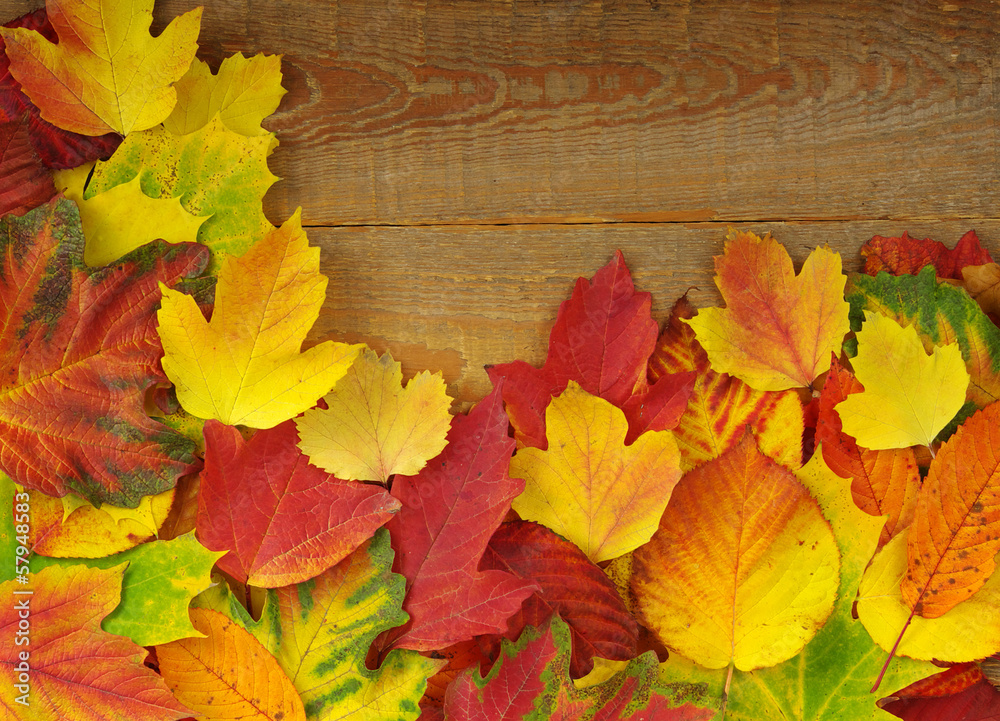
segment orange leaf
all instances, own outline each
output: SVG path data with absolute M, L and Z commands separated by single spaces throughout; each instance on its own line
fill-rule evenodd
M 875 516 L 889 515 L 881 535 L 879 543 L 880 548 L 912 521 L 920 479 L 913 448 L 872 450 L 859 447 L 852 437 L 842 432 L 842 424 L 834 407 L 851 394 L 861 392 L 864 386 L 834 357 L 820 397 L 819 416 L 816 429 L 816 442 L 821 444 L 824 459 L 831 470 L 841 477 L 853 479 L 851 489 L 855 503 L 865 512 Z
M 971 416 L 940 449 L 932 463 L 919 495 L 908 543 L 908 571 L 901 585 L 904 600 L 915 613 L 925 618 L 937 618 L 977 591 L 995 570 L 994 556 L 1000 551 L 1000 404 L 995 403 Z
M 305 721 L 305 711 L 298 693 L 276 660 L 252 634 L 219 612 L 200 608 L 191 608 L 190 614 L 193 625 L 208 637 L 182 639 L 155 647 L 161 673 L 176 697 L 193 710 L 210 718 L 240 719 L 244 721 Z
M 758 390 L 776 391 L 810 386 L 815 378 L 829 368 L 830 352 L 837 350 L 849 328 L 849 305 L 843 298 L 846 280 L 839 255 L 825 247 L 815 249 L 809 256 L 797 277 L 787 251 L 767 233 L 763 238 L 750 233 L 729 231 L 724 254 L 715 258 L 716 283 L 727 304 L 726 308 L 702 309 L 690 323 L 716 371 L 733 374 Z
M 654 380 L 668 374 L 695 371 L 697 375 L 687 408 L 673 432 L 681 452 L 682 469 L 687 470 L 719 456 L 736 445 L 742 438 L 748 425 L 753 431 L 762 452 L 790 469 L 800 468 L 802 459 L 803 411 L 797 393 L 793 391 L 773 392 L 755 390 L 737 378 L 711 369 L 705 352 L 695 338 L 695 332 L 682 320 L 694 317 L 694 309 L 685 296 L 678 300 L 649 362 L 649 375 Z

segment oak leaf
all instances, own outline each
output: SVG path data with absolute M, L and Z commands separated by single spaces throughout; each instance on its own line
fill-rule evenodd
M 96 721 L 119 721 L 124 717 L 138 721 L 158 721 L 187 718 L 191 713 L 174 698 L 160 676 L 142 664 L 147 652 L 129 639 L 100 630 L 101 620 L 118 605 L 124 564 L 107 570 L 76 566 L 44 569 L 31 575 L 31 589 L 9 581 L 0 585 L 0 593 L 9 600 L 0 611 L 0 634 L 10 642 L 0 645 L 0 707 L 6 710 L 5 718 L 21 721 L 61 721 L 86 718 Z M 29 650 L 30 686 L 27 705 L 17 703 L 14 698 L 20 695 L 17 665 L 23 660 L 18 653 Z M 14 641 L 19 625 L 18 602 L 24 602 L 29 609 L 29 644 L 17 645 Z M 19 591 L 30 590 L 32 595 L 16 595 Z
M 521 719 L 579 719 L 583 721 L 637 721 L 654 718 L 660 721 L 707 721 L 715 715 L 714 710 L 685 705 L 675 707 L 664 689 L 656 684 L 656 658 L 650 652 L 630 662 L 625 669 L 598 686 L 576 689 L 570 678 L 570 630 L 556 614 L 538 630 L 529 626 L 514 645 L 504 640 L 503 656 L 484 678 L 471 668 L 448 688 L 444 704 L 445 717 L 451 721 L 515 721 Z
M 173 286 L 202 271 L 208 254 L 201 246 L 153 244 L 131 254 L 114 266 L 90 273 L 82 269 L 83 240 L 76 208 L 69 200 L 55 200 L 20 219 L 0 218 L 0 242 L 4 249 L 0 287 L 3 308 L 0 347 L 0 468 L 20 485 L 59 497 L 72 489 L 92 502 L 135 507 L 142 496 L 156 494 L 174 486 L 178 477 L 198 470 L 194 442 L 149 418 L 144 411 L 144 395 L 150 387 L 166 381 L 160 366 L 161 347 L 154 325 L 154 311 L 159 299 L 157 281 Z
M 537 521 L 576 544 L 594 563 L 608 560 L 632 551 L 649 540 L 680 476 L 680 455 L 671 431 L 651 431 L 643 434 L 630 446 L 623 445 L 628 428 L 623 413 L 609 402 L 588 393 L 571 380 L 565 391 L 551 402 L 546 411 L 548 450 L 522 448 L 510 462 L 511 475 L 525 479 L 525 490 L 511 504 L 523 520 Z
M 276 110 L 285 91 L 281 84 L 281 56 L 258 55 L 248 59 L 239 53 L 223 59 L 217 74 L 212 73 L 207 63 L 195 58 L 186 74 L 173 86 L 177 93 L 177 104 L 163 124 L 168 131 L 176 135 L 184 135 L 197 131 L 206 125 L 217 114 L 225 126 L 234 132 L 247 136 L 263 135 L 266 131 L 261 128 L 262 121 Z
M 492 536 L 479 568 L 503 570 L 539 584 L 541 588 L 524 601 L 520 610 L 508 620 L 504 638 L 514 642 L 528 626 L 540 627 L 555 612 L 569 625 L 572 640 L 571 677 L 579 678 L 591 672 L 594 656 L 610 660 L 626 661 L 635 657 L 638 632 L 637 624 L 622 602 L 614 585 L 600 568 L 594 564 L 574 545 L 543 526 L 531 522 L 516 521 L 502 525 Z M 501 636 L 480 636 L 479 643 L 495 658 L 500 651 Z
M 809 387 L 816 377 L 828 369 L 830 354 L 838 349 L 849 328 L 849 305 L 842 299 L 845 281 L 839 255 L 825 247 L 812 250 L 797 277 L 787 251 L 768 234 L 761 238 L 751 233 L 729 231 L 723 256 L 715 257 L 716 283 L 727 307 L 701 309 L 696 317 L 688 321 L 716 372 L 734 375 L 759 391 L 777 391 L 798 387 Z
M 880 538 L 880 547 L 912 521 L 920 479 L 913 448 L 874 450 L 860 447 L 853 438 L 842 432 L 842 423 L 834 407 L 849 396 L 862 391 L 864 387 L 835 357 L 819 398 L 819 412 L 815 435 L 816 444 L 821 444 L 823 456 L 830 469 L 842 477 L 852 479 L 852 495 L 859 508 L 874 516 L 888 516 Z
M 953 250 L 949 249 L 942 243 L 928 238 L 921 240 L 911 237 L 904 231 L 901 237 L 885 237 L 876 235 L 859 250 L 865 262 L 865 273 L 874 276 L 883 270 L 893 275 L 916 274 L 928 265 L 933 266 L 936 277 L 958 280 L 962 280 L 964 267 L 992 263 L 992 257 L 981 245 L 975 231 L 970 231 L 963 235 Z
M 294 421 L 286 421 L 273 428 L 256 432 L 247 442 L 236 428 L 211 420 L 205 425 L 206 453 L 200 486 L 197 521 L 198 538 L 208 549 L 227 552 L 217 566 L 241 583 L 267 588 L 294 584 L 315 577 L 350 554 L 391 517 L 400 504 L 382 488 L 340 480 L 308 463 L 308 459 L 297 449 Z
M 705 352 L 696 339 L 694 331 L 683 321 L 694 317 L 695 310 L 684 295 L 676 302 L 649 362 L 649 377 L 658 381 L 670 374 L 696 373 L 687 407 L 673 432 L 681 454 L 681 467 L 685 471 L 714 458 L 733 447 L 741 440 L 748 425 L 754 432 L 762 452 L 793 471 L 801 466 L 804 425 L 802 405 L 795 391 L 757 391 L 734 376 L 712 370 Z
M 523 489 L 523 482 L 508 476 L 507 470 L 514 443 L 507 435 L 508 423 L 498 387 L 466 415 L 453 418 L 444 451 L 415 476 L 396 476 L 391 492 L 403 507 L 387 524 L 396 554 L 394 569 L 406 578 L 407 591 L 403 606 L 411 620 L 382 638 L 393 647 L 432 651 L 484 633 L 503 631 L 508 619 L 537 588 L 534 582 L 502 569 L 482 569 L 480 563 L 491 536 L 509 511 L 511 500 Z
M 156 649 L 160 672 L 176 698 L 197 713 L 209 718 L 218 718 L 219 708 L 225 708 L 226 717 L 258 721 L 305 721 L 306 715 L 302 702 L 287 676 L 276 661 L 253 635 L 221 613 L 207 609 L 191 609 L 192 622 L 204 638 L 187 638 L 160 645 Z
M 686 474 L 677 485 L 653 539 L 633 554 L 632 590 L 638 600 L 639 619 L 668 647 L 708 668 L 722 668 L 733 663 L 738 670 L 748 671 L 777 664 L 797 654 L 825 622 L 833 608 L 840 563 L 835 539 L 815 500 L 791 472 L 760 453 L 749 431 L 737 447 Z
M 150 198 L 141 191 L 138 176 L 88 200 L 84 200 L 84 186 L 93 165 L 87 164 L 71 170 L 58 171 L 52 175 L 56 186 L 63 195 L 76 203 L 79 210 L 85 239 L 84 262 L 91 267 L 102 266 L 114 262 L 132 250 L 160 238 L 170 243 L 196 242 L 199 228 L 208 218 L 191 215 L 183 208 L 179 198 Z
M 866 448 L 878 450 L 931 444 L 939 433 L 964 405 L 969 376 L 957 344 L 937 346 L 929 357 L 913 326 L 902 327 L 893 320 L 877 313 L 865 312 L 865 325 L 857 332 L 858 352 L 852 362 L 857 380 L 864 386 L 864 391 L 849 395 L 836 406 L 844 432 L 855 438 L 858 444 Z
M 448 411 L 450 403 L 442 376 L 423 370 L 402 386 L 401 366 L 386 352 L 380 359 L 375 352 L 366 348 L 357 358 L 330 394 L 323 398 L 327 407 L 309 410 L 295 422 L 301 439 L 299 445 L 312 463 L 344 479 L 385 482 L 394 474 L 414 475 L 444 448 L 451 416 Z
M 241 424 L 256 428 L 271 428 L 309 408 L 345 374 L 362 346 L 327 341 L 301 353 L 300 347 L 324 303 L 327 280 L 319 271 L 319 248 L 309 247 L 298 212 L 239 258 L 226 257 L 220 270 L 212 319 L 208 322 L 192 297 L 165 287 L 157 318 L 164 351 L 163 370 L 176 387 L 178 401 L 190 413 L 201 418 L 213 418 L 231 425 Z

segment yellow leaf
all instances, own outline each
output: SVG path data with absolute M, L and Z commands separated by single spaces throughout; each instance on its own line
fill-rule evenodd
M 299 351 L 324 302 L 327 279 L 319 271 L 319 248 L 310 248 L 297 211 L 282 227 L 270 233 L 239 258 L 227 256 L 220 269 L 212 320 L 208 323 L 192 297 L 161 285 L 163 300 L 157 315 L 164 351 L 163 370 L 176 387 L 178 400 L 185 410 L 200 418 L 213 418 L 230 425 L 240 424 L 256 428 L 269 428 L 293 417 L 315 404 L 346 372 L 362 347 L 327 341 L 304 352 Z
M 845 433 L 855 438 L 861 447 L 878 450 L 929 444 L 964 405 L 969 378 L 958 343 L 936 347 L 928 357 L 912 325 L 904 328 L 890 318 L 866 310 L 864 326 L 857 334 L 858 352 L 852 363 L 857 380 L 864 386 L 864 391 L 850 395 L 836 406 Z
M 653 539 L 633 554 L 632 590 L 636 598 L 640 620 L 669 648 L 707 668 L 723 668 L 733 663 L 737 669 L 747 671 L 770 666 L 795 656 L 815 634 L 832 611 L 839 580 L 839 553 L 834 536 L 818 505 L 794 474 L 761 453 L 749 431 L 737 447 L 687 473 L 677 485 Z
M 265 133 L 261 126 L 262 121 L 276 110 L 286 90 L 281 86 L 281 56 L 258 55 L 248 59 L 239 53 L 223 60 L 217 75 L 213 75 L 207 63 L 195 59 L 187 73 L 174 86 L 178 96 L 174 110 L 162 125 L 174 135 L 186 135 L 204 127 L 218 113 L 224 125 L 234 132 L 247 136 L 255 136 Z
M 182 207 L 180 198 L 151 198 L 142 192 L 138 175 L 131 180 L 85 200 L 84 187 L 93 163 L 70 170 L 55 171 L 54 181 L 58 190 L 77 204 L 85 237 L 84 262 L 91 267 L 104 266 L 117 260 L 132 250 L 156 239 L 162 239 L 171 243 L 196 242 L 199 228 L 210 216 L 195 217 Z
M 642 434 L 628 447 L 624 443 L 628 427 L 623 412 L 610 403 L 583 390 L 571 380 L 566 390 L 551 401 L 546 410 L 546 432 L 549 449 L 523 448 L 517 452 L 510 464 L 510 476 L 525 479 L 525 491 L 513 501 L 512 507 L 523 519 L 539 522 L 574 543 L 595 563 L 615 558 L 636 549 L 650 539 L 680 477 L 680 454 L 671 431 L 650 431 Z
M 894 538 L 875 556 L 861 581 L 857 603 L 858 616 L 874 641 L 886 651 L 892 650 L 902 628 L 906 627 L 895 653 L 915 659 L 959 663 L 981 659 L 1000 651 L 1000 616 L 996 611 L 1000 603 L 1000 574 L 994 573 L 976 593 L 937 618 L 930 619 L 914 615 L 902 597 L 901 584 L 907 573 L 907 548 L 909 528 Z
M 176 93 L 172 86 L 187 70 L 195 54 L 202 10 L 197 8 L 173 20 L 157 38 L 150 36 L 153 0 L 62 0 L 47 7 L 48 17 L 58 37 L 58 43 L 50 42 L 37 32 L 19 28 L 0 29 L 11 63 L 10 70 L 46 120 L 63 129 L 86 135 L 100 135 L 112 131 L 123 135 L 157 125 L 169 115 L 176 101 Z
M 300 438 L 299 447 L 312 463 L 342 479 L 385 482 L 392 474 L 414 475 L 444 449 L 451 418 L 449 411 L 450 403 L 441 374 L 419 373 L 402 388 L 401 366 L 387 353 L 380 358 L 371 349 L 364 349 L 345 376 L 325 399 L 328 408 L 308 410 L 296 423 Z
M 787 251 L 767 233 L 763 238 L 750 233 L 730 231 L 723 256 L 715 257 L 716 283 L 728 307 L 703 309 L 687 323 L 693 328 L 715 371 L 736 376 L 758 391 L 774 391 L 810 386 L 814 379 L 830 367 L 831 352 L 839 350 L 843 338 L 849 329 L 849 305 L 843 298 L 846 280 L 839 255 L 825 247 L 816 249 L 809 255 L 797 277 Z

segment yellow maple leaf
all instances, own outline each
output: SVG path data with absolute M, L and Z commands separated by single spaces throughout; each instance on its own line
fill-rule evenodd
M 77 204 L 85 237 L 84 262 L 91 267 L 104 266 L 117 260 L 132 250 L 156 239 L 162 239 L 170 243 L 197 242 L 198 229 L 210 216 L 194 216 L 182 207 L 180 198 L 151 198 L 142 192 L 138 174 L 131 180 L 85 200 L 84 187 L 93 163 L 73 169 L 54 172 L 53 176 L 57 189 Z
M 302 353 L 301 345 L 324 303 L 327 278 L 319 272 L 319 249 L 309 247 L 297 213 L 239 257 L 227 256 L 220 270 L 212 319 L 207 322 L 192 297 L 161 285 L 163 300 L 157 316 L 164 351 L 163 370 L 176 387 L 178 401 L 186 411 L 200 418 L 214 418 L 230 425 L 240 424 L 256 428 L 269 428 L 293 417 L 315 404 L 346 372 L 363 346 L 327 341 Z
M 680 477 L 680 453 L 671 431 L 649 431 L 640 435 L 629 447 L 624 444 L 628 426 L 623 412 L 610 403 L 583 390 L 571 380 L 566 390 L 551 401 L 546 410 L 546 432 L 549 449 L 523 448 L 517 452 L 510 463 L 510 476 L 525 479 L 525 491 L 513 501 L 512 507 L 523 519 L 539 522 L 574 543 L 594 562 L 609 560 L 630 552 L 650 539 Z
M 328 408 L 308 410 L 296 423 L 300 439 L 299 447 L 313 464 L 345 480 L 366 480 L 384 482 L 393 474 L 414 475 L 444 449 L 451 418 L 449 411 L 450 403 L 442 376 L 424 371 L 415 375 L 403 388 L 401 366 L 387 353 L 380 358 L 371 349 L 365 349 L 333 391 L 324 398 Z
M 832 530 L 812 496 L 795 475 L 760 452 L 749 430 L 737 446 L 686 474 L 678 485 L 651 541 L 633 553 L 632 587 L 641 620 L 667 647 L 708 668 L 723 668 L 731 664 L 745 672 L 775 664 L 796 655 L 827 619 L 833 608 L 839 580 L 839 553 Z
M 839 350 L 843 338 L 849 329 L 849 305 L 843 298 L 846 280 L 839 255 L 825 247 L 815 249 L 809 256 L 797 277 L 787 251 L 769 234 L 759 237 L 751 233 L 729 231 L 723 256 L 715 257 L 716 283 L 728 307 L 701 309 L 696 317 L 686 321 L 695 331 L 697 339 L 708 355 L 713 370 L 735 376 L 757 390 L 776 391 L 809 386 L 817 376 L 829 369 L 831 352 Z
M 163 123 L 167 130 L 177 135 L 185 135 L 201 129 L 218 113 L 226 128 L 241 135 L 252 136 L 264 134 L 261 124 L 264 119 L 276 110 L 286 90 L 281 86 L 281 56 L 266 56 L 261 54 L 247 59 L 238 53 L 223 60 L 217 74 L 213 75 L 207 63 L 195 58 L 188 71 L 174 86 L 177 93 L 177 102 L 171 114 Z
M 856 377 L 866 390 L 851 395 L 836 406 L 845 433 L 855 438 L 861 447 L 878 450 L 930 444 L 964 404 L 970 378 L 957 343 L 935 347 L 932 354 L 928 356 L 913 326 L 904 327 L 881 314 L 865 311 L 865 324 L 857 334 L 858 352 L 852 363 Z
M 86 135 L 100 135 L 113 131 L 123 135 L 157 125 L 169 115 L 176 101 L 176 93 L 172 86 L 187 70 L 195 54 L 202 10 L 198 8 L 174 19 L 157 38 L 150 36 L 153 0 L 133 0 L 126 4 L 118 0 L 62 0 L 47 7 L 48 18 L 58 37 L 58 43 L 50 42 L 37 32 L 20 28 L 0 29 L 11 64 L 10 72 L 41 112 L 42 117 L 60 128 Z

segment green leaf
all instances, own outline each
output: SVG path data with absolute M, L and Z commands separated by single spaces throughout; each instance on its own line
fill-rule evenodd
M 871 639 L 861 624 L 852 617 L 852 607 L 865 567 L 875 551 L 884 519 L 867 515 L 854 505 L 850 489 L 850 480 L 841 479 L 828 469 L 818 448 L 812 459 L 797 475 L 818 501 L 833 529 L 841 552 L 841 578 L 837 601 L 830 619 L 798 656 L 776 666 L 733 676 L 725 717 L 729 721 L 840 721 L 847 718 L 856 721 L 885 719 L 885 715 L 876 705 L 877 696 L 870 691 L 887 656 Z M 666 683 L 706 684 L 703 689 L 716 698 L 721 698 L 726 676 L 725 670 L 709 671 L 673 654 L 661 667 L 660 680 Z M 934 665 L 897 657 L 892 661 L 880 687 L 888 694 L 935 672 Z
M 858 332 L 864 319 L 864 311 L 878 312 L 895 320 L 902 326 L 914 326 L 926 350 L 930 352 L 933 346 L 957 342 L 971 379 L 966 398 L 982 408 L 1000 398 L 1000 331 L 965 290 L 937 280 L 933 266 L 927 266 L 917 275 L 892 276 L 882 271 L 877 276 L 855 275 L 849 279 L 845 294 L 851 306 L 850 314 L 852 330 Z
M 158 645 L 182 638 L 202 635 L 192 626 L 188 613 L 188 607 L 192 599 L 211 585 L 210 572 L 213 565 L 224 553 L 210 551 L 199 544 L 192 532 L 169 541 L 153 541 L 111 556 L 95 559 L 60 559 L 32 556 L 31 567 L 33 573 L 50 566 L 66 567 L 81 564 L 91 568 L 109 569 L 124 562 L 130 563 L 124 575 L 121 603 L 103 620 L 102 627 L 107 632 L 128 637 L 141 646 Z

